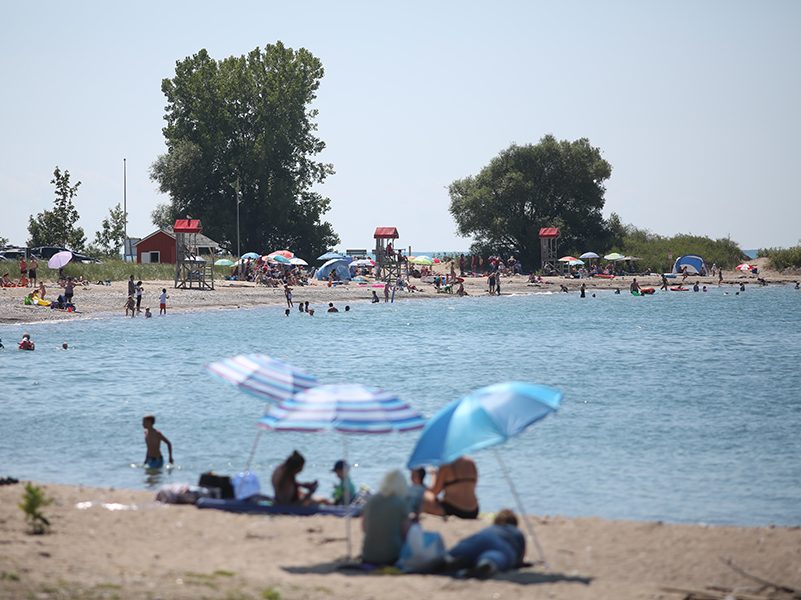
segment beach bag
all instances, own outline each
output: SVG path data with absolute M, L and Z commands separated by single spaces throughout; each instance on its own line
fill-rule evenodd
M 207 488 L 214 496 L 223 499 L 234 499 L 234 492 L 230 476 L 217 475 L 211 471 L 201 474 L 198 484 L 199 487 Z
M 419 524 L 414 522 L 409 529 L 396 566 L 405 572 L 425 573 L 431 571 L 441 562 L 445 555 L 445 547 L 441 535 L 435 532 L 425 532 Z
M 260 494 L 260 483 L 256 475 L 248 471 L 237 473 L 237 475 L 233 478 L 233 485 L 235 498 L 238 500 L 243 500 L 251 497 L 252 496 Z

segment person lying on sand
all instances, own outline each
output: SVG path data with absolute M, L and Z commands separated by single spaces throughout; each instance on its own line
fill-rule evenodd
M 525 539 L 518 527 L 518 520 L 514 512 L 508 509 L 503 509 L 496 516 L 492 525 L 458 542 L 445 556 L 444 571 L 459 571 L 465 569 L 467 577 L 488 578 L 499 572 L 507 571 L 521 566 L 525 555 Z

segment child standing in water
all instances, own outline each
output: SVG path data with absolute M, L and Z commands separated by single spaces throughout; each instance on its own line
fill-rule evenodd
M 166 302 L 169 297 L 166 292 L 166 288 L 163 288 L 159 298 L 160 304 L 159 311 L 159 315 L 166 315 Z
M 158 469 L 164 466 L 164 459 L 160 449 L 162 441 L 167 445 L 169 457 L 169 463 L 173 464 L 172 444 L 161 432 L 154 427 L 155 421 L 155 416 L 151 415 L 146 415 L 141 422 L 144 429 L 144 435 L 147 451 L 146 449 L 145 467 L 149 469 Z

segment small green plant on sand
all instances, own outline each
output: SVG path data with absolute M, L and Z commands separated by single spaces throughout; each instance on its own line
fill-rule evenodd
M 265 600 L 281 600 L 282 596 L 278 590 L 272 587 L 268 587 L 262 591 L 262 598 Z
M 29 482 L 25 486 L 25 490 L 22 501 L 18 505 L 23 512 L 33 534 L 45 534 L 50 525 L 49 521 L 42 512 L 41 509 L 51 504 L 53 500 L 46 496 L 43 489 Z

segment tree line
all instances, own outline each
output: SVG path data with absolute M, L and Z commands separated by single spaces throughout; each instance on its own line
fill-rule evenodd
M 166 98 L 163 133 L 168 151 L 154 160 L 149 176 L 169 198 L 150 215 L 154 224 L 162 228 L 171 225 L 177 217 L 202 219 L 205 234 L 230 251 L 265 251 L 288 247 L 301 256 L 315 256 L 333 248 L 340 241 L 331 224 L 322 218 L 330 210 L 330 199 L 315 191 L 334 171 L 333 165 L 316 159 L 326 145 L 317 135 L 317 110 L 312 108 L 324 71 L 321 61 L 305 49 L 293 50 L 278 42 L 242 55 L 216 60 L 204 49 L 176 63 L 174 76 L 163 80 L 160 87 Z M 470 252 L 483 255 L 515 255 L 529 270 L 536 270 L 541 263 L 539 228 L 556 226 L 561 230 L 560 254 L 613 250 L 642 258 L 641 266 L 660 271 L 668 266 L 669 256 L 695 252 L 724 267 L 743 257 L 734 242 L 690 236 L 662 237 L 623 223 L 616 213 L 604 219 L 605 187 L 613 168 L 587 138 L 569 141 L 546 135 L 535 144 L 513 145 L 503 150 L 476 174 L 452 182 L 449 187 L 450 209 L 459 235 L 475 239 Z M 74 203 L 81 182 L 70 183 L 70 173 L 56 167 L 52 182 L 56 196 L 53 208 L 29 217 L 29 245 L 60 245 L 99 256 L 118 256 L 123 244 L 125 216 L 118 203 L 111 211 L 88 247 Z

